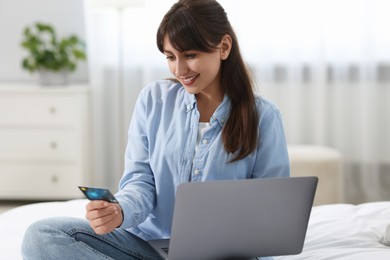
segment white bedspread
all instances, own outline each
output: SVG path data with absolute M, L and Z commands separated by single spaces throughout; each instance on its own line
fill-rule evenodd
M 375 203 L 369 203 L 356 206 L 347 204 L 338 204 L 319 206 L 313 207 L 303 252 L 299 255 L 291 256 L 275 257 L 275 259 L 311 259 L 315 260 L 328 259 L 349 259 L 347 260 L 372 259 L 379 260 L 390 259 L 390 247 L 384 245 L 379 242 L 384 235 L 386 228 L 390 223 L 390 202 L 379 202 Z M 73 200 L 66 202 L 50 202 L 33 204 L 16 208 L 6 212 L 0 215 L 0 259 L 8 260 L 21 259 L 20 252 L 20 245 L 24 231 L 30 223 L 43 218 L 54 216 L 70 216 L 83 218 L 86 200 Z
M 85 206 L 88 200 L 73 200 L 65 202 L 49 202 L 32 204 L 15 208 L 0 215 L 0 260 L 15 260 L 22 259 L 20 252 L 20 247 L 24 232 L 29 225 L 34 221 L 48 217 L 59 216 L 70 216 L 84 218 L 85 214 Z
M 301 260 L 306 259 L 313 259 L 320 260 L 327 259 L 358 260 L 362 259 L 367 260 L 381 260 L 390 259 L 390 247 L 384 245 L 379 242 L 384 235 L 387 226 L 390 225 L 390 202 L 377 202 L 357 205 L 343 204 L 333 204 L 314 207 L 312 211 L 303 251 L 301 254 L 294 256 L 275 257 L 275 259 L 289 259 L 297 259 Z

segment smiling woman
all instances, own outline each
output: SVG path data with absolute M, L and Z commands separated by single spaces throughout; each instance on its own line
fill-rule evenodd
M 308 0 L 286 1 L 249 0 L 245 1 L 221 0 L 240 40 L 242 54 L 252 71 L 261 94 L 269 97 L 277 103 L 284 115 L 287 140 L 289 144 L 327 145 L 342 152 L 345 182 L 344 193 L 346 201 L 356 203 L 375 200 L 390 199 L 390 194 L 384 183 L 389 183 L 390 126 L 389 105 L 390 91 L 386 87 L 390 81 L 390 54 L 388 50 L 390 35 L 386 26 L 390 21 L 385 10 L 390 9 L 390 2 L 385 0 L 312 1 Z M 120 155 L 124 148 L 119 138 L 126 135 L 126 128 L 132 115 L 136 97 L 145 83 L 170 76 L 169 70 L 155 47 L 155 31 L 162 16 L 161 10 L 167 9 L 174 1 L 145 0 L 144 7 L 129 7 L 121 13 L 112 10 L 88 9 L 91 55 L 92 78 L 97 97 L 102 103 L 95 103 L 97 115 L 94 129 L 104 129 L 109 121 L 110 129 L 96 133 L 96 144 L 99 148 L 95 161 L 98 166 L 96 171 L 101 181 L 115 189 L 122 163 Z M 105 169 L 113 169 L 117 176 L 108 180 L 104 176 Z M 118 60 L 119 48 L 123 48 L 123 66 L 119 66 Z M 122 99 L 123 107 L 112 106 Z M 119 75 L 124 75 L 120 86 Z M 123 115 L 119 117 L 117 111 L 122 111 Z M 121 35 L 118 28 L 124 28 Z M 109 142 L 109 146 L 102 145 Z
M 86 221 L 70 218 L 51 218 L 33 223 L 26 231 L 22 245 L 22 256 L 27 259 L 41 258 L 60 255 L 65 259 L 107 257 L 117 259 L 132 258 L 166 259 L 159 251 L 153 250 L 147 240 L 170 239 L 176 192 L 180 184 L 191 182 L 205 182 L 217 180 L 233 180 L 289 177 L 290 173 L 287 147 L 281 115 L 276 105 L 268 99 L 255 94 L 252 80 L 240 52 L 237 38 L 222 6 L 216 0 L 178 0 L 166 13 L 157 29 L 156 41 L 159 50 L 168 57 L 168 66 L 176 80 L 157 80 L 146 85 L 138 96 L 128 132 L 124 169 L 115 198 L 120 203 L 112 203 L 102 200 L 93 200 L 86 205 Z M 212 253 L 222 257 L 258 257 L 257 252 L 249 251 L 222 252 L 218 251 Z M 191 253 L 188 257 L 194 259 L 198 257 Z M 237 223 L 228 223 L 233 227 Z M 268 256 L 263 250 L 262 256 Z
M 213 50 L 209 53 L 193 50 L 181 52 L 176 51 L 172 46 L 167 36 L 165 36 L 163 43 L 164 48 L 163 52 L 167 57 L 169 69 L 176 79 L 181 82 L 188 92 L 197 95 L 198 107 L 200 114 L 200 122 L 208 122 L 214 111 L 223 100 L 224 92 L 220 80 L 220 69 L 223 51 L 218 48 Z M 227 50 L 224 50 L 224 53 L 230 51 L 231 45 L 231 38 Z

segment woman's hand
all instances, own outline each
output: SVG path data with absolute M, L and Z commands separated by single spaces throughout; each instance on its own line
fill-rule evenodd
M 111 203 L 104 201 L 98 200 L 89 202 L 86 206 L 86 219 L 89 220 L 90 225 L 94 231 L 98 234 L 105 234 L 110 232 L 121 225 L 123 221 L 122 209 L 119 204 L 115 203 Z

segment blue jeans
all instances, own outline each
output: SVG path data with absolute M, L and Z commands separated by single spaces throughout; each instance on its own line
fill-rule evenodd
M 56 217 L 42 220 L 35 222 L 27 229 L 22 242 L 22 257 L 26 260 L 43 260 L 52 259 L 71 260 L 80 259 L 87 260 L 114 259 L 161 260 L 162 258 L 158 254 L 147 242 L 127 231 L 123 229 L 117 229 L 110 233 L 103 235 L 99 235 L 94 232 L 87 221 L 82 219 L 66 217 Z M 273 259 L 271 258 L 255 258 L 258 259 Z
M 96 260 L 103 259 L 154 259 L 158 260 L 162 259 L 148 243 L 124 229 L 117 229 L 110 233 L 103 235 L 99 235 L 94 232 L 87 221 L 82 219 L 65 217 L 58 217 L 41 220 L 34 223 L 28 228 L 23 239 L 22 246 L 22 257 L 26 260 L 32 260 L 59 259 L 63 260 L 88 259 L 92 259 Z

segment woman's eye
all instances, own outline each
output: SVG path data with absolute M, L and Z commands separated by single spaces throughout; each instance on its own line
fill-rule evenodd
M 174 60 L 174 56 L 166 56 L 166 59 L 171 61 Z
M 186 57 L 190 59 L 197 57 L 196 56 L 196 54 L 186 54 Z

